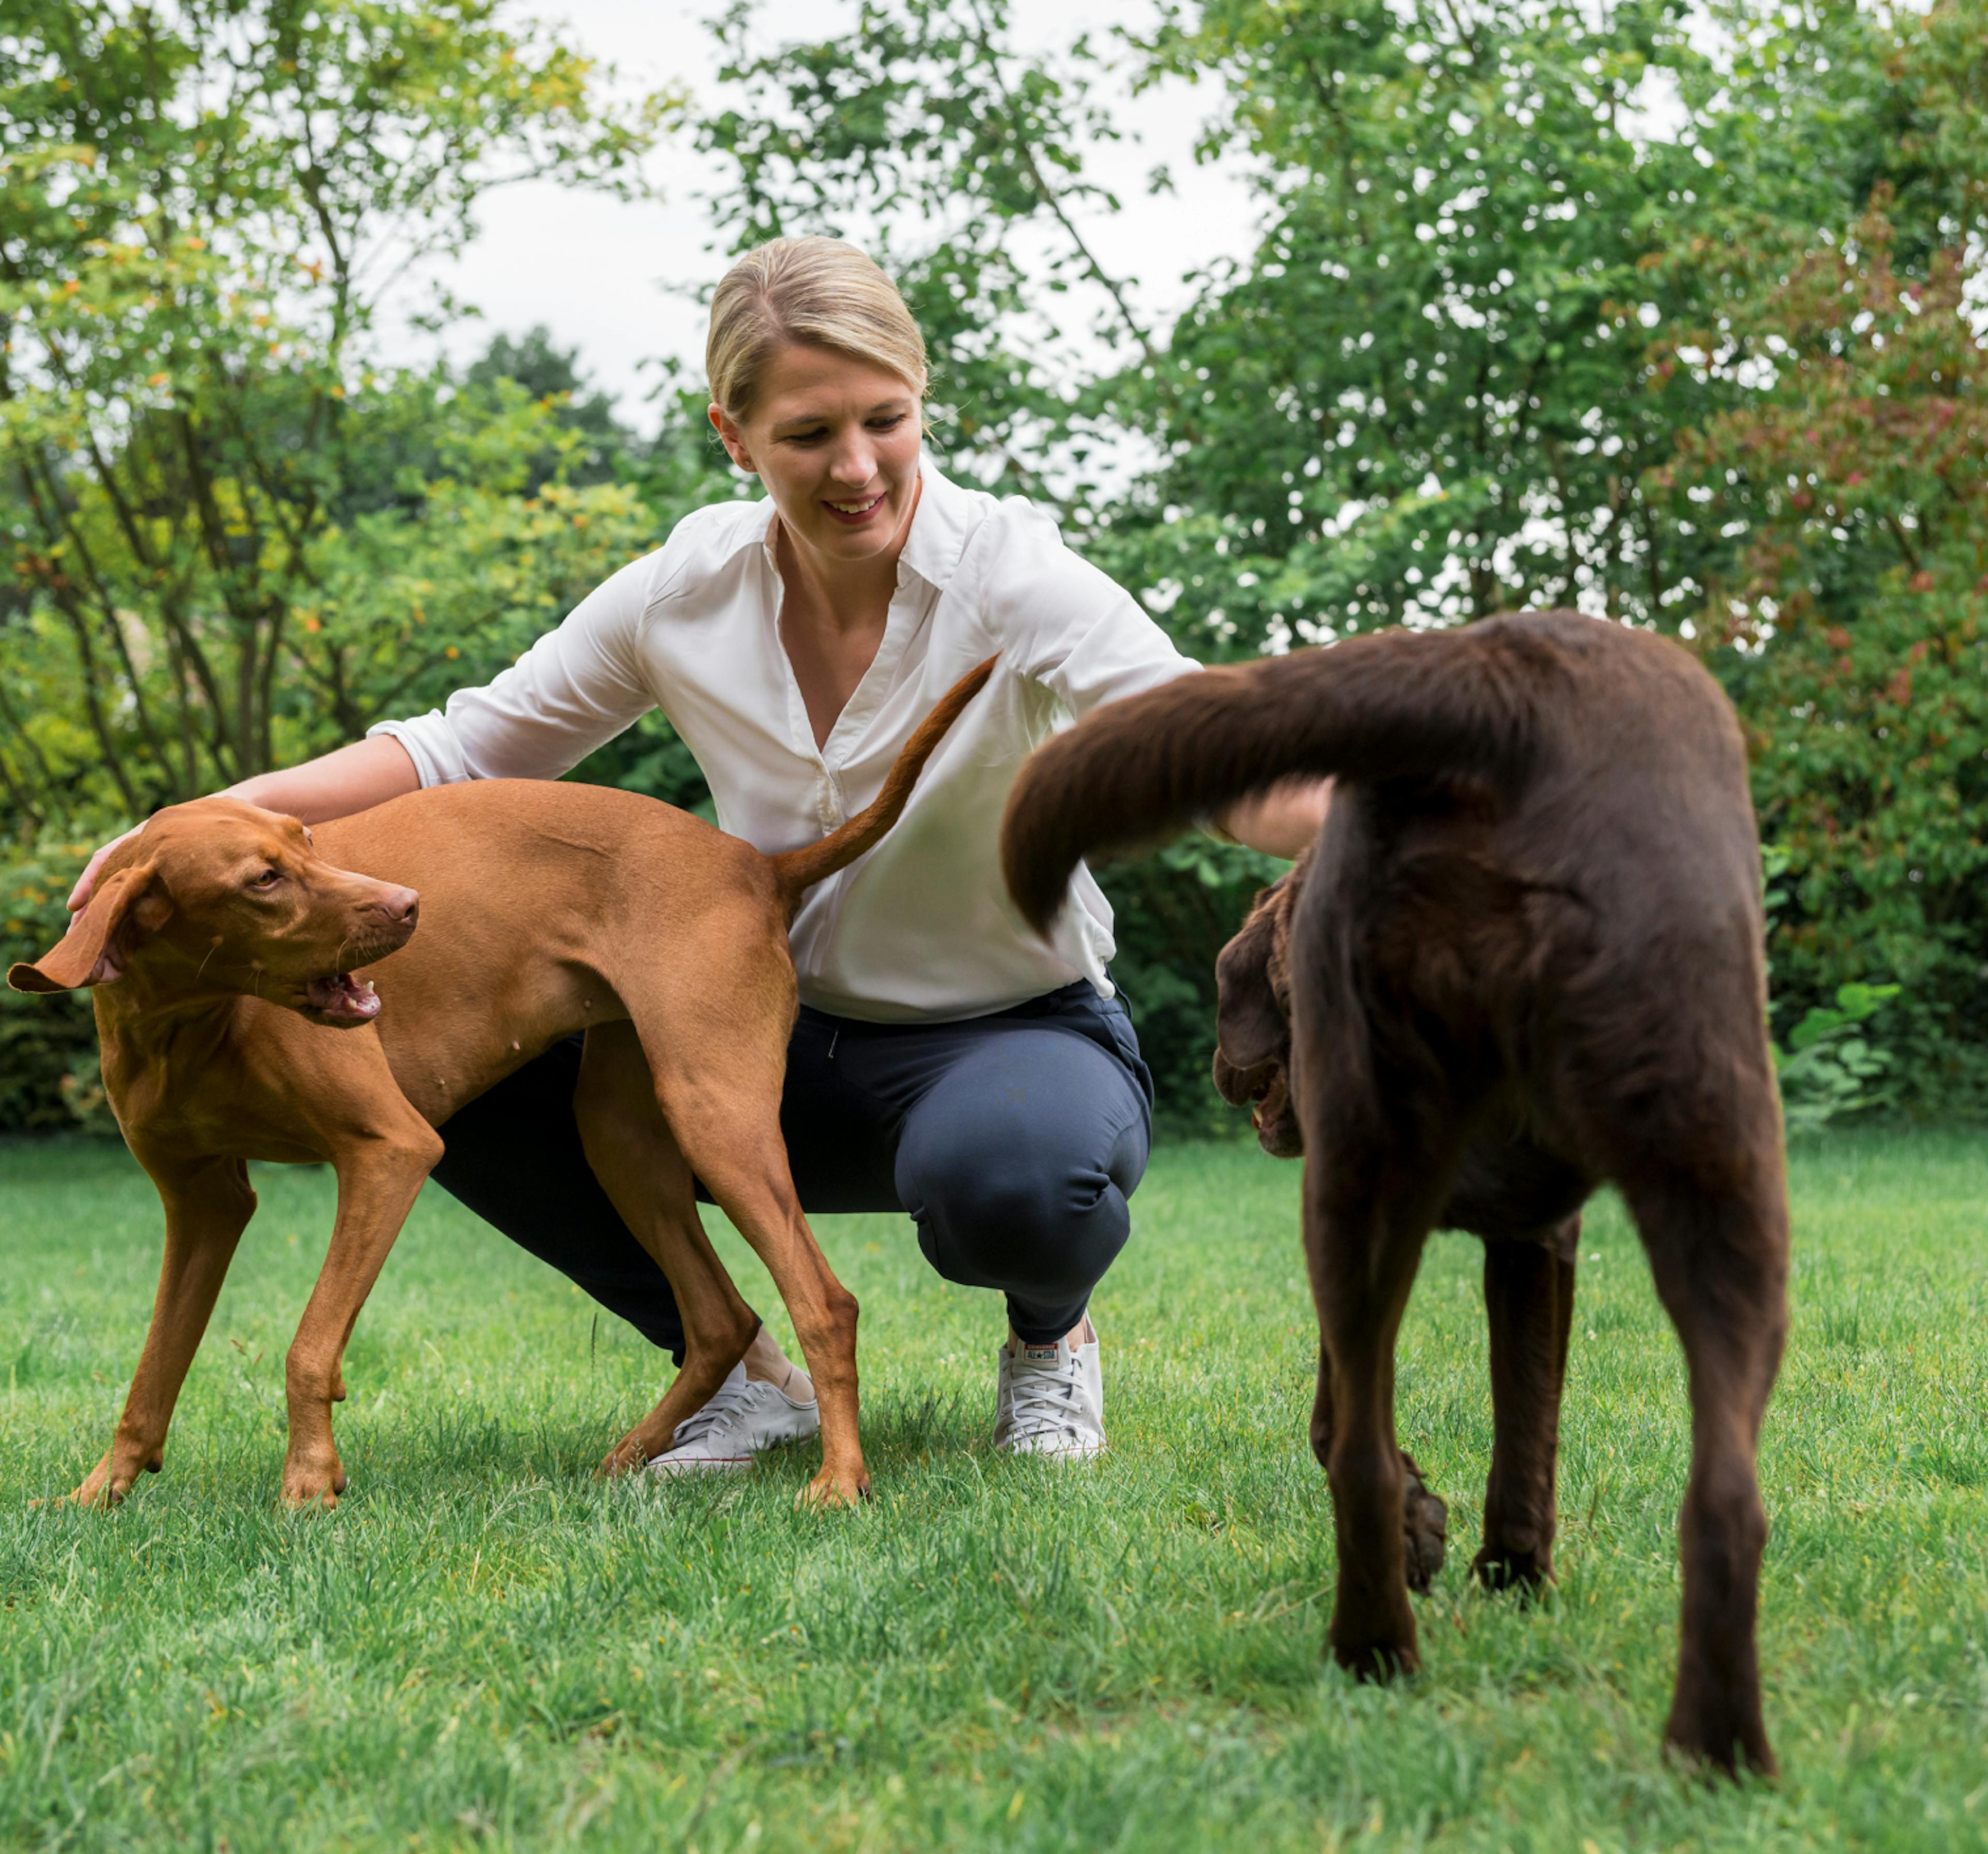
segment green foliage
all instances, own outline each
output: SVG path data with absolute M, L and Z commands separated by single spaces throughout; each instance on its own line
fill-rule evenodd
M 1765 832 L 1787 856 L 1790 905 L 1777 923 L 1773 950 L 1777 981 L 1791 1004 L 1824 1005 L 1844 984 L 1881 975 L 1904 986 L 1888 1037 L 1901 1055 L 1898 1091 L 1907 1102 L 1988 1103 L 1988 681 L 1980 640 L 1988 613 L 1988 363 L 1968 296 L 1980 275 L 1948 221 L 1946 245 L 1925 245 L 1905 267 L 1913 216 L 1883 183 L 1844 238 L 1805 249 L 1750 303 L 1745 334 L 1699 360 L 1705 368 L 1771 367 L 1772 387 L 1686 440 L 1663 481 L 1715 521 L 1743 526 L 1747 542 L 1712 581 L 1699 639 L 1750 723 L 1755 751 L 1754 791 Z M 1973 84 L 1988 83 L 1988 39 L 1973 47 Z
M 1019 54 L 1009 43 L 1007 0 L 863 0 L 850 29 L 830 38 L 761 48 L 749 4 L 737 0 L 716 25 L 730 100 L 699 122 L 700 144 L 729 164 L 733 184 L 717 199 L 718 218 L 740 250 L 776 235 L 822 231 L 858 237 L 890 267 L 925 335 L 931 359 L 931 420 L 938 447 L 976 474 L 1032 495 L 1050 493 L 1055 461 L 1080 464 L 1090 447 L 1073 423 L 1086 409 L 1068 379 L 1070 291 L 1084 287 L 1096 305 L 1096 328 L 1117 351 L 1151 360 L 1155 350 L 1119 280 L 1106 272 L 1082 236 L 1072 211 L 1116 201 L 1084 174 L 1084 150 L 1115 132 L 1085 96 L 1095 59 L 1083 38 L 1060 60 Z
M 1249 259 L 1214 268 L 1170 335 L 1144 327 L 1131 286 L 1103 274 L 1043 176 L 1080 177 L 1099 123 L 1082 80 L 1095 48 L 1026 61 L 1001 49 L 1006 15 L 968 0 L 927 0 L 859 32 L 734 59 L 741 104 L 706 140 L 733 157 L 755 227 L 799 224 L 888 238 L 908 277 L 952 280 L 968 312 L 975 420 L 943 427 L 960 461 L 1062 498 L 1069 532 L 1198 657 L 1242 657 L 1386 623 L 1443 624 L 1520 605 L 1559 603 L 1677 633 L 1705 651 L 1749 723 L 1763 827 L 1793 864 L 1773 952 L 1780 1018 L 1832 1010 L 1844 984 L 1897 982 L 1885 1037 L 1898 1061 L 1878 1093 L 1911 1106 L 1988 1104 L 1988 917 L 1984 917 L 1988 688 L 1978 641 L 1988 586 L 1980 299 L 1988 238 L 1988 7 L 1968 0 L 1915 10 L 1641 0 L 1597 13 L 1560 5 L 1200 0 L 1120 39 L 1138 82 L 1200 82 L 1209 99 L 1202 152 L 1252 158 L 1262 237 Z M 1205 935 L 1191 907 L 1172 941 L 1151 886 L 1161 866 L 1118 880 L 1144 988 L 1190 1017 Z M 1040 312 L 1087 287 L 1120 358 L 1087 378 L 1036 338 Z M 1103 428 L 1159 459 L 1129 490 L 1086 473 L 1079 446 Z M 1186 1040 L 1165 1065 L 1175 1109 L 1188 1103 Z
M 1841 1114 L 1891 1104 L 1897 1091 L 1885 1084 L 1893 1062 L 1890 1052 L 1873 1044 L 1862 1028 L 1901 990 L 1898 986 L 1848 984 L 1838 988 L 1832 1006 L 1812 1006 L 1790 1033 L 1786 1049 L 1777 1043 L 1773 1049 L 1786 1126 L 1790 1132 L 1814 1132 Z
M 1327 1488 L 1306 1443 L 1317 1343 L 1297 1233 L 1300 1170 L 1239 1145 L 1163 1149 L 1133 1201 L 1134 1237 L 1098 1293 L 1112 1451 L 1076 1472 L 994 1455 L 989 1429 L 999 1298 L 938 1281 L 903 1217 L 826 1217 L 815 1226 L 836 1271 L 860 1299 L 864 1433 L 877 1498 L 857 1515 L 796 1511 L 815 1449 L 783 1451 L 744 1475 L 635 1486 L 596 1479 L 594 1463 L 668 1374 L 661 1355 L 434 1187 L 423 1193 L 353 1336 L 336 1423 L 351 1487 L 335 1515 L 279 1512 L 284 1355 L 332 1227 L 334 1182 L 324 1168 L 257 1167 L 261 1199 L 188 1381 L 164 1466 L 111 1515 L 34 1504 L 75 1484 L 106 1443 L 154 1298 L 161 1234 L 157 1197 L 121 1150 L 61 1141 L 0 1144 L 0 1682 L 12 1746 L 0 1760 L 0 1845 L 86 1853 L 389 1854 L 483 1848 L 596 1854 L 800 1849 L 1281 1854 L 1916 1854 L 1980 1847 L 1988 1579 L 1988 1249 L 1980 1240 L 1988 1152 L 1978 1136 L 1847 1132 L 1794 1150 L 1793 1330 L 1760 1441 L 1761 1491 L 1772 1527 L 1760 1600 L 1763 1700 L 1783 1769 L 1775 1785 L 1708 1783 L 1659 1751 L 1678 1636 L 1677 1516 L 1690 1433 L 1677 1347 L 1617 1201 L 1597 1201 L 1582 1241 L 1561 1453 L 1557 1586 L 1534 1604 L 1469 1587 L 1493 1443 L 1479 1244 L 1452 1237 L 1428 1244 L 1398 1347 L 1399 1436 L 1452 1506 L 1449 1565 L 1418 1609 L 1424 1666 L 1411 1680 L 1355 1683 L 1321 1656 L 1335 1557 Z M 749 1250 L 712 1216 L 714 1244 L 784 1340 L 787 1324 Z
M 96 1035 L 92 1007 L 86 993 L 22 998 L 0 994 L 6 1001 L 0 1005 L 0 1130 L 9 1131 L 83 1127 L 93 1132 L 113 1132 L 115 1125 L 104 1105 L 98 1070 Z M 49 839 L 27 852 L 0 858 L 0 977 L 15 962 L 34 961 L 60 941 L 69 922 L 65 898 L 94 844 Z
M 567 181 L 632 191 L 661 104 L 604 105 L 583 59 L 543 28 L 499 24 L 495 0 L 187 0 L 168 10 L 86 0 L 20 0 L 0 42 L 0 491 L 14 589 L 0 613 L 0 782 L 26 829 L 140 814 L 323 745 L 321 720 L 347 728 L 367 701 L 339 645 L 306 623 L 346 529 L 407 461 L 394 454 L 410 431 L 444 452 L 455 478 L 488 490 L 514 483 L 521 461 L 519 395 L 442 394 L 440 381 L 380 373 L 365 343 L 380 290 L 396 269 L 463 243 L 479 193 L 497 180 L 555 171 Z

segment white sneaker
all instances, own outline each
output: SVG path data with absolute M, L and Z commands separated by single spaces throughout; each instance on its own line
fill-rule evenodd
M 799 1402 L 766 1380 L 748 1379 L 743 1363 L 735 1366 L 708 1402 L 677 1427 L 671 1448 L 647 1463 L 650 1472 L 664 1476 L 746 1468 L 758 1450 L 816 1436 L 820 1428 L 817 1402 L 813 1398 Z
M 1098 1339 L 1093 1327 L 1090 1339 L 1073 1348 L 1066 1337 L 1050 1346 L 1013 1340 L 997 1349 L 997 1393 L 995 1446 L 998 1453 L 1034 1454 L 1067 1460 L 1087 1458 L 1103 1451 L 1107 1445 L 1102 1418 L 1102 1380 Z

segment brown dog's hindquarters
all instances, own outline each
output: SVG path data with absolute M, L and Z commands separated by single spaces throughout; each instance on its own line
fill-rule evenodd
M 1766 1033 L 1758 851 L 1740 731 L 1718 686 L 1679 649 L 1650 635 L 1564 612 L 1500 616 L 1436 636 L 1387 633 L 1242 669 L 1211 671 L 1098 711 L 1034 755 L 1014 789 L 1003 829 L 1003 865 L 1019 907 L 1038 926 L 1053 917 L 1079 856 L 1138 841 L 1297 775 L 1340 780 L 1323 832 L 1289 875 L 1266 894 L 1220 961 L 1217 1086 L 1252 1110 L 1266 1150 L 1306 1157 L 1303 1234 L 1323 1343 L 1312 1442 L 1330 1477 L 1340 1550 L 1331 1650 L 1362 1673 L 1415 1666 L 1419 1650 L 1408 1596 L 1426 1493 L 1393 1434 L 1393 1348 L 1423 1241 L 1432 1228 L 1466 1228 L 1484 1238 L 1496 1437 L 1476 1577 L 1489 1588 L 1533 1588 L 1552 1575 L 1557 1448 L 1582 1201 L 1612 1180 L 1628 1203 L 1689 1365 L 1693 1462 L 1681 1528 L 1685 1596 L 1669 1744 L 1719 1768 L 1771 1770 L 1753 1633 L 1764 1521 L 1753 1458 L 1784 1332 L 1787 1229 L 1778 1111 Z

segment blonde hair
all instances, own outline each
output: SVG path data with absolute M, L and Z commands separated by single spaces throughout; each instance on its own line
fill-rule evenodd
M 798 343 L 829 350 L 898 375 L 921 395 L 928 374 L 924 338 L 893 281 L 867 255 L 840 239 L 811 236 L 776 239 L 748 253 L 725 274 L 713 296 L 705 360 L 712 399 L 735 421 L 749 414 L 769 360 L 785 344 Z

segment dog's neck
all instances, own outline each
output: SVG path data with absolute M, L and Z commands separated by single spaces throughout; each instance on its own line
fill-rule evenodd
M 245 996 L 253 995 L 254 973 L 245 988 L 240 969 L 218 964 L 218 949 L 211 949 L 208 958 L 198 961 L 169 941 L 154 939 L 135 952 L 115 978 L 100 983 L 92 989 L 100 1025 L 106 1032 L 142 1035 L 150 1026 L 177 1031 L 201 1015 L 231 1011 Z

